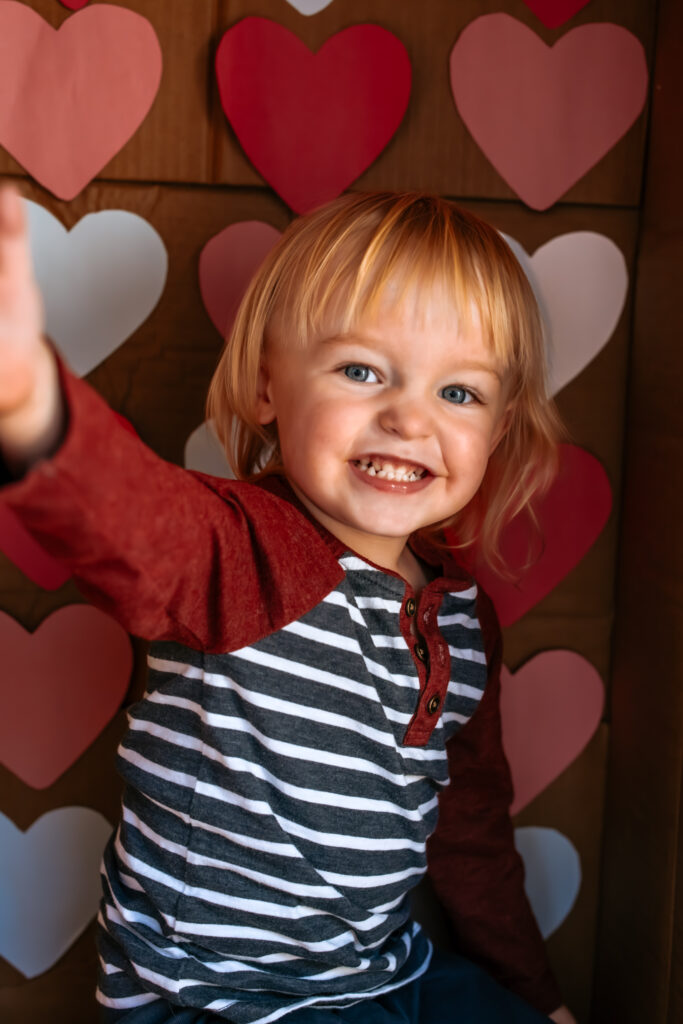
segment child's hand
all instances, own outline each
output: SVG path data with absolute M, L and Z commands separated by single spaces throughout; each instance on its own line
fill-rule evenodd
M 54 356 L 42 338 L 43 319 L 41 298 L 33 275 L 23 203 L 18 191 L 12 186 L 4 186 L 0 191 L 0 449 L 11 464 L 26 465 L 49 450 L 60 433 L 62 413 L 57 371 Z
M 574 1017 L 566 1006 L 562 1006 L 550 1015 L 550 1020 L 554 1021 L 557 1024 L 577 1024 L 577 1023 Z

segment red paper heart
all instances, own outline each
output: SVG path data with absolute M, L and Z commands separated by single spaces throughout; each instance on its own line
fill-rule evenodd
M 200 254 L 199 267 L 200 291 L 209 316 L 222 337 L 226 337 L 250 279 L 280 236 L 280 232 L 269 224 L 259 221 L 245 221 L 232 224 L 208 241 Z
M 450 65 L 452 92 L 460 115 L 476 141 L 501 176 L 531 208 L 542 210 L 552 205 L 617 143 L 641 113 L 647 96 L 648 74 L 644 51 L 639 39 L 616 24 L 589 24 L 567 32 L 550 48 L 532 30 L 504 13 L 481 16 L 467 26 L 452 49 Z
M 374 24 L 355 25 L 329 38 L 315 55 L 296 36 L 272 20 L 247 16 L 224 34 L 216 55 L 216 69 L 222 107 L 248 157 L 260 173 L 293 210 L 301 214 L 337 196 L 368 167 L 390 140 L 404 116 L 410 94 L 411 66 L 405 47 L 393 34 Z
M 45 187 L 62 199 L 72 200 L 128 141 L 149 111 L 160 82 L 162 60 L 158 39 L 149 21 L 129 9 L 99 4 L 69 18 L 56 31 L 27 5 L 9 0 L 0 4 L 0 144 Z
M 534 505 L 542 535 L 539 539 L 527 516 L 519 515 L 504 529 L 501 546 L 502 553 L 515 578 L 513 582 L 503 579 L 476 556 L 464 557 L 464 561 L 493 600 L 502 625 L 507 626 L 516 621 L 551 591 L 581 560 L 600 534 L 610 514 L 612 500 L 611 489 L 606 473 L 597 459 L 581 448 L 562 444 L 559 475 L 547 495 Z M 532 556 L 537 558 L 527 570 L 523 568 Z
M 556 28 L 568 21 L 590 1 L 588 0 L 524 0 L 525 3 L 547 28 Z
M 73 11 L 79 10 L 87 5 L 91 0 L 59 0 L 64 6 Z
M 0 717 L 0 759 L 8 769 L 30 786 L 39 789 L 49 786 L 76 761 L 113 717 L 122 702 L 128 686 L 133 662 L 130 640 L 126 632 L 113 619 L 89 605 L 70 605 L 53 612 L 32 635 L 9 616 L 0 611 L 0 674 L 4 680 L 2 713 Z
M 515 794 L 511 814 L 519 811 L 548 786 L 582 751 L 598 727 L 604 704 L 604 688 L 599 673 L 587 660 L 572 651 L 554 650 L 537 655 L 514 674 L 503 668 L 501 678 L 501 708 L 504 749 L 511 767 Z

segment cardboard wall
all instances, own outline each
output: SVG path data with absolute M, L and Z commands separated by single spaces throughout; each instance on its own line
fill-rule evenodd
M 522 204 L 474 142 L 455 109 L 448 81 L 448 55 L 463 29 L 479 15 L 506 11 L 551 45 L 575 27 L 598 22 L 615 22 L 642 41 L 651 68 L 655 43 L 657 14 L 651 0 L 592 0 L 559 29 L 546 29 L 522 0 L 424 0 L 419 5 L 386 0 L 337 0 L 313 17 L 302 17 L 284 0 L 121 0 L 152 23 L 162 46 L 164 65 L 161 88 L 150 113 L 134 137 L 89 186 L 71 202 L 59 201 L 30 179 L 8 153 L 0 148 L 0 174 L 19 178 L 26 195 L 48 208 L 69 228 L 88 213 L 115 208 L 139 213 L 157 229 L 169 253 L 169 277 L 159 305 L 140 329 L 87 377 L 158 453 L 181 464 L 187 436 L 203 421 L 204 394 L 222 343 L 203 306 L 197 279 L 198 256 L 208 240 L 231 222 L 259 218 L 282 230 L 293 214 L 250 165 L 221 109 L 211 61 L 224 31 L 249 14 L 271 18 L 290 29 L 313 49 L 349 25 L 372 21 L 394 32 L 407 48 L 413 67 L 412 93 L 405 119 L 384 152 L 353 184 L 353 188 L 423 188 L 452 197 L 519 241 L 529 254 L 557 235 L 582 230 L 603 233 L 623 251 L 631 284 L 636 278 L 648 117 L 646 111 L 620 141 L 549 210 L 539 213 Z M 591 550 L 545 599 L 505 632 L 505 662 L 513 672 L 538 652 L 559 648 L 578 652 L 596 667 L 609 690 L 624 464 L 624 430 L 630 416 L 628 384 L 633 310 L 631 286 L 624 311 L 608 344 L 591 364 L 558 395 L 558 402 L 572 442 L 595 454 L 605 468 L 616 500 L 612 517 Z M 519 815 L 516 824 L 556 828 L 569 838 L 580 854 L 583 880 L 575 908 L 549 941 L 550 954 L 569 1003 L 581 1024 L 590 1021 L 600 901 L 606 765 L 613 732 L 609 700 L 604 721 L 582 755 Z M 0 959 L 0 1018 L 8 1024 L 92 1024 L 95 1020 L 93 939 L 88 929 L 50 970 L 31 980 Z M 113 752 L 124 725 L 123 708 L 80 759 L 48 789 L 34 790 L 0 765 L 0 810 L 24 831 L 49 810 L 70 805 L 88 805 L 115 823 L 120 789 L 113 768 Z M 0 608 L 32 631 L 54 610 L 81 600 L 71 582 L 54 592 L 42 591 L 0 553 Z M 596 1021 L 662 1020 L 667 1017 L 628 1016 L 628 999 L 613 1017 L 614 987 L 601 986 Z M 27 4 L 56 27 L 72 15 L 56 0 L 32 0 Z M 144 646 L 135 642 L 136 666 L 126 703 L 134 699 L 143 685 Z M 608 972 L 604 935 L 616 944 L 619 928 L 604 924 L 601 963 Z M 621 853 L 621 842 L 607 849 L 606 870 L 612 875 Z M 612 922 L 625 892 L 612 888 Z M 646 907 L 656 879 L 640 880 Z M 674 345 L 669 334 L 659 342 L 662 360 Z M 656 669 L 666 674 L 672 652 L 668 649 Z M 658 375 L 646 385 L 653 394 L 665 384 Z M 613 800 L 621 787 L 618 772 L 613 775 Z M 673 610 L 659 624 L 675 626 Z M 639 458 L 633 439 L 627 457 Z M 639 358 L 648 363 L 643 339 Z M 631 706 L 627 687 L 620 698 Z

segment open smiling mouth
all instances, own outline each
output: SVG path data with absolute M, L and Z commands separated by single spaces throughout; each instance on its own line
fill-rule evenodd
M 363 474 L 379 480 L 405 484 L 417 482 L 423 480 L 430 475 L 428 470 L 424 467 L 412 464 L 375 457 L 370 458 L 365 457 L 355 461 L 351 464 Z

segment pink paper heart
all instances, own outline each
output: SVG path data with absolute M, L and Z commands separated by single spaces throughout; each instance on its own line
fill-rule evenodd
M 597 459 L 581 448 L 566 444 L 561 446 L 559 474 L 547 495 L 534 506 L 542 532 L 539 539 L 526 515 L 517 516 L 503 531 L 501 549 L 507 564 L 515 577 L 513 581 L 503 579 L 474 554 L 462 559 L 494 602 L 501 624 L 507 626 L 515 622 L 552 590 L 581 560 L 600 534 L 610 514 L 612 501 L 610 485 L 606 473 Z M 524 568 L 531 557 L 533 561 L 529 568 Z
M 513 675 L 504 666 L 501 676 L 501 708 L 504 749 L 511 768 L 515 794 L 511 812 L 516 813 L 528 804 L 570 765 L 585 747 L 597 728 L 601 718 L 604 702 L 604 688 L 599 674 L 586 659 L 569 650 L 553 650 L 536 655 Z
M 0 4 L 0 142 L 29 173 L 58 197 L 71 201 L 128 141 L 148 113 L 159 86 L 162 62 L 160 45 L 151 24 L 139 14 L 117 6 L 97 5 L 67 19 L 57 31 L 25 4 L 8 0 Z
M 222 107 L 250 161 L 292 209 L 301 214 L 337 196 L 368 167 L 390 140 L 404 116 L 410 93 L 412 67 L 404 45 L 391 33 L 375 24 L 355 25 L 329 38 L 315 55 L 296 36 L 274 21 L 258 17 L 246 17 L 225 33 L 216 53 L 216 70 Z
M 3 706 L 0 718 L 0 761 L 24 782 L 38 790 L 49 786 L 76 761 L 114 716 L 124 697 L 129 683 L 133 661 L 130 639 L 124 629 L 107 615 L 88 605 L 68 605 L 47 617 L 32 635 L 7 614 L 0 612 L 0 675 L 9 683 L 3 689 Z
M 204 304 L 211 319 L 222 337 L 226 337 L 250 279 L 280 236 L 280 232 L 269 224 L 259 221 L 245 221 L 231 224 L 207 242 L 199 257 L 199 283 Z
M 616 24 L 590 24 L 571 30 L 550 48 L 524 24 L 503 13 L 481 16 L 465 28 L 452 50 L 450 64 L 451 84 L 456 106 L 470 133 L 501 176 L 531 208 L 542 210 L 552 205 L 617 143 L 641 113 L 647 96 L 648 74 L 644 51 L 639 39 Z
M 524 0 L 525 4 L 543 23 L 547 28 L 556 28 L 563 24 L 570 19 L 590 1 L 588 0 Z

